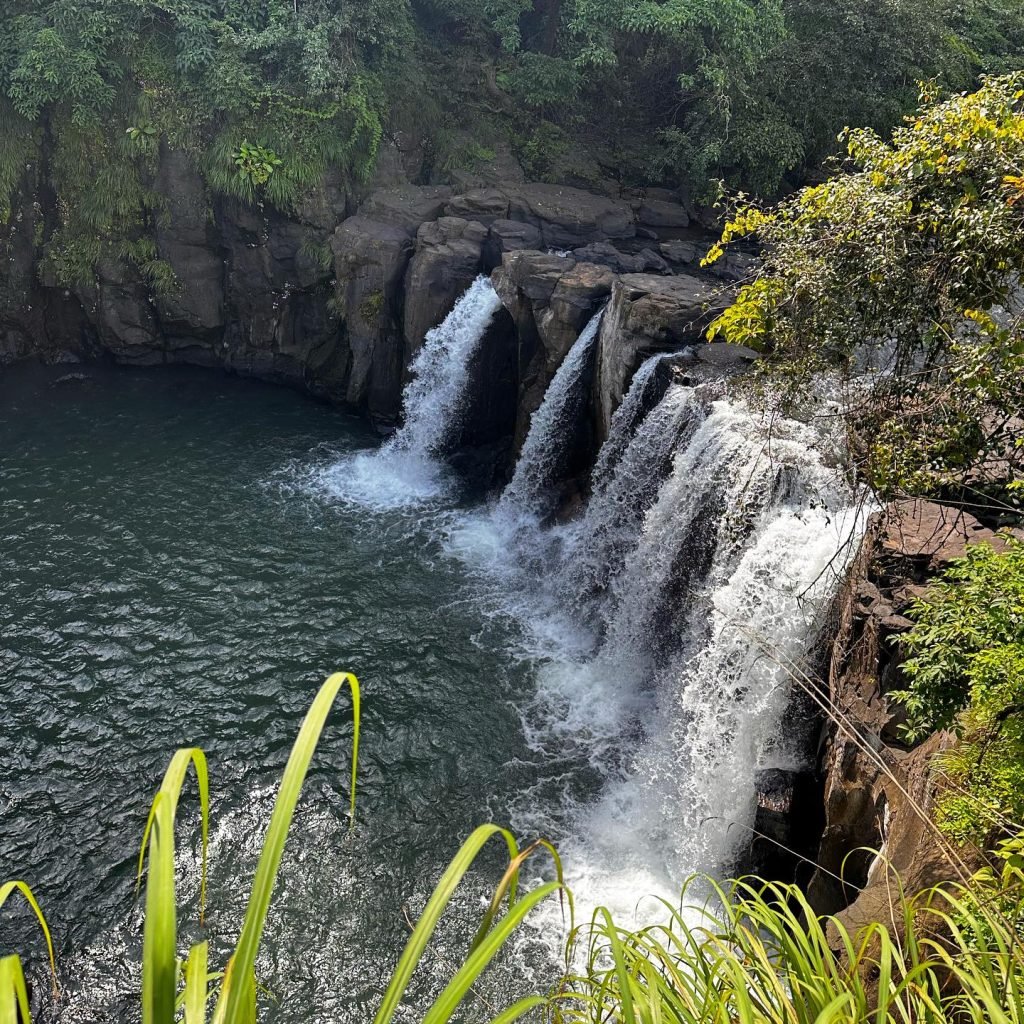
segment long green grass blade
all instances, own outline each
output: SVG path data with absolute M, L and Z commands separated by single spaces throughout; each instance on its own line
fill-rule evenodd
M 55 996 L 58 990 L 57 984 L 55 956 L 51 933 L 43 913 L 30 887 L 25 881 L 13 880 L 0 884 L 0 910 L 12 895 L 18 894 L 28 903 L 40 927 L 46 943 L 53 988 Z
M 404 995 L 415 968 L 418 964 L 444 910 L 458 885 L 488 840 L 497 835 L 505 839 L 510 858 L 515 860 L 519 851 L 515 839 L 508 830 L 495 825 L 484 825 L 479 827 L 468 837 L 443 874 L 410 937 L 374 1020 L 374 1024 L 389 1024 Z
M 353 722 L 352 792 L 350 798 L 350 811 L 354 818 L 359 726 L 359 686 L 355 676 L 348 673 L 335 673 L 324 682 L 305 717 L 294 745 L 283 775 L 257 867 L 240 937 L 229 967 L 230 975 L 225 977 L 215 1018 L 230 1024 L 251 1024 L 255 1009 L 255 985 L 254 966 L 266 919 L 273 889 L 291 822 L 309 765 L 333 703 L 340 689 L 347 685 L 351 691 L 353 703 Z
M 511 1024 L 532 1010 L 545 1005 L 547 1001 L 543 996 L 531 996 L 518 1001 L 503 1011 L 496 1017 L 492 1019 L 491 1024 Z
M 208 961 L 208 943 L 205 941 L 192 946 L 185 967 L 184 1024 L 205 1024 L 208 987 L 207 965 Z
M 202 824 L 202 860 L 201 905 L 205 898 L 205 880 L 208 843 L 209 794 L 207 762 L 200 748 L 183 748 L 174 753 L 152 805 L 144 834 L 140 860 L 147 856 L 146 901 L 143 941 L 142 1004 L 142 1024 L 174 1024 L 178 976 L 177 941 L 177 911 L 174 833 L 178 801 L 190 766 L 194 767 L 199 790 Z
M 0 1024 L 31 1024 L 27 987 L 20 959 L 15 953 L 0 959 Z
M 446 1024 L 469 991 L 475 981 L 526 916 L 539 902 L 563 887 L 560 882 L 549 882 L 534 889 L 517 902 L 469 955 L 424 1018 L 423 1024 Z

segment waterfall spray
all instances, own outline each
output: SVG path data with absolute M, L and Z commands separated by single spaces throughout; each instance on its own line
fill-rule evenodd
M 334 497 L 371 508 L 388 509 L 434 502 L 448 494 L 449 479 L 442 459 L 459 426 L 467 389 L 471 361 L 501 303 L 487 276 L 477 277 L 442 323 L 428 332 L 411 368 L 412 377 L 402 396 L 403 426 L 378 450 L 348 456 L 319 473 L 318 486 Z

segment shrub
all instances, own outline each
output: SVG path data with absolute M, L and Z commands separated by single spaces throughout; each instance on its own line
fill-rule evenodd
M 725 230 L 722 244 L 753 235 L 764 247 L 764 268 L 740 291 L 736 303 L 712 327 L 710 334 L 766 352 L 765 368 L 772 400 L 784 406 L 803 403 L 818 394 L 822 372 L 849 381 L 851 446 L 866 477 L 881 495 L 939 494 L 1016 508 L 1013 484 L 1024 470 L 1024 440 L 1019 413 L 1024 406 L 1024 327 L 1013 300 L 1024 265 L 1024 77 L 1015 75 L 988 80 L 978 92 L 938 102 L 930 101 L 887 142 L 870 129 L 846 133 L 850 169 L 765 211 L 741 198 Z M 719 246 L 708 257 L 713 262 L 723 251 Z
M 1024 818 L 1024 543 L 1010 540 L 1001 554 L 988 545 L 971 546 L 963 559 L 957 560 L 911 609 L 916 626 L 900 639 L 908 656 L 902 667 L 908 688 L 892 695 L 903 701 L 908 713 L 907 736 L 914 741 L 936 729 L 955 728 L 962 740 L 958 748 L 940 760 L 952 786 L 939 801 L 938 816 L 941 827 L 955 839 L 980 842 L 995 830 L 1013 832 Z

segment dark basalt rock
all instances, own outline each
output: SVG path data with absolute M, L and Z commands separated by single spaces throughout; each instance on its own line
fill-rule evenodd
M 371 188 L 353 193 L 338 171 L 331 171 L 286 214 L 263 202 L 247 204 L 211 194 L 191 157 L 164 146 L 150 186 L 163 197 L 167 213 L 151 228 L 158 255 L 174 272 L 175 286 L 159 293 L 132 267 L 112 257 L 100 261 L 94 280 L 71 290 L 39 273 L 37 238 L 53 215 L 54 199 L 39 168 L 30 168 L 5 237 L 9 258 L 0 269 L 0 363 L 27 358 L 58 360 L 104 358 L 128 364 L 185 363 L 216 367 L 292 385 L 363 411 L 384 428 L 396 422 L 408 365 L 426 332 L 442 320 L 476 273 L 496 269 L 509 280 L 502 293 L 516 327 L 516 434 L 520 439 L 554 372 L 585 323 L 608 297 L 616 274 L 671 272 L 671 262 L 656 246 L 687 225 L 688 210 L 671 192 L 652 190 L 628 200 L 561 185 L 524 183 L 509 154 L 496 153 L 493 163 L 459 186 L 407 184 L 412 175 L 423 177 L 424 158 L 414 138 L 385 145 Z M 546 248 L 577 250 L 577 256 L 564 258 L 540 251 Z M 519 252 L 529 254 L 522 265 L 502 263 Z M 495 387 L 508 388 L 504 368 Z
M 606 438 L 612 416 L 638 367 L 648 357 L 660 351 L 671 352 L 692 346 L 697 350 L 704 345 L 704 336 L 709 325 L 731 301 L 731 293 L 716 282 L 692 276 L 663 277 L 646 274 L 628 274 L 617 279 L 612 289 L 610 302 L 601 327 L 599 346 L 597 411 L 600 439 Z
M 778 880 L 794 879 L 807 874 L 807 866 L 814 854 L 821 828 L 821 813 L 820 786 L 813 771 L 774 768 L 758 771 L 756 778 L 757 804 L 754 825 L 754 831 L 743 867 L 759 877 Z
M 606 268 L 586 263 L 578 263 L 571 257 L 524 250 L 506 254 L 501 266 L 492 273 L 492 282 L 515 323 L 519 352 L 519 405 L 515 435 L 517 448 L 525 437 L 532 414 L 539 407 L 547 387 L 562 361 L 587 323 L 608 299 L 615 276 Z
M 488 231 L 481 223 L 450 216 L 445 217 L 421 225 L 417 233 L 416 248 L 405 277 L 404 288 L 404 332 L 406 365 L 414 357 L 428 331 L 442 321 L 481 270 L 483 245 Z
M 912 625 L 904 613 L 913 599 L 926 593 L 928 581 L 964 553 L 967 544 L 986 543 L 1002 550 L 1010 534 L 994 534 L 966 512 L 925 501 L 912 500 L 893 503 L 872 517 L 862 545 L 835 603 L 825 670 L 830 701 L 843 724 L 826 721 L 822 741 L 821 771 L 824 782 L 824 828 L 815 859 L 820 866 L 807 889 L 816 910 L 835 913 L 852 929 L 875 919 L 891 898 L 892 880 L 884 864 L 899 874 L 909 894 L 949 878 L 950 865 L 918 809 L 929 815 L 941 781 L 931 769 L 932 758 L 953 743 L 953 736 L 938 732 L 919 745 L 909 749 L 898 731 L 903 719 L 899 706 L 889 701 L 887 693 L 902 684 L 898 669 L 903 652 L 893 640 Z M 854 851 L 862 847 L 881 850 L 885 860 L 872 860 Z

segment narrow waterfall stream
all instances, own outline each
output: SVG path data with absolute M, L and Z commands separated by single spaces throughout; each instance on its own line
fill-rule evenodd
M 567 466 L 564 458 L 570 447 L 563 442 L 583 415 L 583 407 L 589 394 L 584 381 L 592 377 L 598 332 L 603 313 L 599 311 L 588 323 L 573 345 L 553 377 L 541 405 L 534 414 L 511 481 L 502 493 L 496 514 L 511 519 L 524 513 L 539 517 L 551 511 L 553 501 L 552 486 L 566 476 Z
M 471 360 L 501 303 L 487 276 L 477 277 L 442 323 L 428 332 L 410 368 L 411 379 L 402 396 L 403 426 L 377 450 L 358 453 L 324 469 L 318 485 L 336 497 L 383 510 L 418 505 L 445 498 L 450 492 L 450 478 L 442 458 L 459 422 Z

